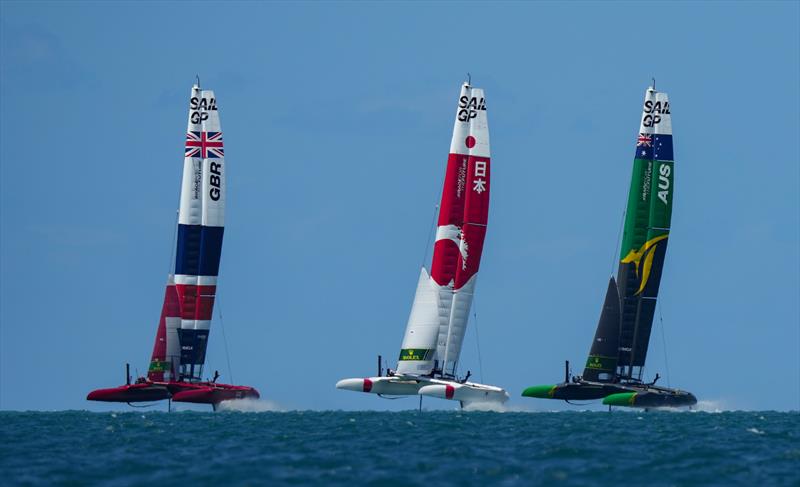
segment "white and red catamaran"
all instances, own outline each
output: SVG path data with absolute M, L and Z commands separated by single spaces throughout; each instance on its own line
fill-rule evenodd
M 430 274 L 422 267 L 415 296 L 401 348 L 397 369 L 384 376 L 379 363 L 379 377 L 345 379 L 338 382 L 336 388 L 388 396 L 417 395 L 456 400 L 462 404 L 482 402 L 505 402 L 508 398 L 506 391 L 498 387 L 469 382 L 467 377 L 458 379 L 457 367 L 474 293 L 488 220 L 490 180 L 490 146 L 485 97 L 483 90 L 466 83 L 461 88 L 439 214 Z
M 198 83 L 191 91 L 178 224 L 174 273 L 169 276 L 148 374 L 131 383 L 129 371 L 126 371 L 126 384 L 115 388 L 94 390 L 87 396 L 88 400 L 132 403 L 169 399 L 173 401 L 209 404 L 215 407 L 224 400 L 260 397 L 253 387 L 216 383 L 216 372 L 213 380 L 203 380 L 202 375 L 216 291 L 224 228 L 224 212 L 226 195 L 224 149 L 216 99 L 213 91 L 201 90 Z

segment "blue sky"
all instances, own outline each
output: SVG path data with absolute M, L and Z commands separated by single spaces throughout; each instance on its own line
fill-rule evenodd
M 676 186 L 673 227 L 659 302 L 664 324 L 655 326 L 646 373 L 729 409 L 800 409 L 800 30 L 798 2 L 622 3 L 196 3 L 4 2 L 0 13 L 0 409 L 109 409 L 84 400 L 88 390 L 121 384 L 126 360 L 143 373 L 149 359 L 170 258 L 181 171 L 187 96 L 195 75 L 218 96 L 226 147 L 229 192 L 219 294 L 233 375 L 228 371 L 218 315 L 211 329 L 208 368 L 221 370 L 224 380 L 256 386 L 264 397 L 290 409 L 403 409 L 415 407 L 415 399 L 392 401 L 334 389 L 337 379 L 374 374 L 376 354 L 396 358 L 411 303 L 435 204 L 439 199 L 459 86 L 468 73 L 487 94 L 493 158 L 492 206 L 475 305 L 483 370 L 479 366 L 474 323 L 468 331 L 461 362 L 478 379 L 507 388 L 514 408 L 541 410 L 564 408 L 561 403 L 519 398 L 523 387 L 560 381 L 564 360 L 585 361 L 612 267 L 629 178 L 643 95 L 651 77 L 670 95 L 675 136 Z M 428 407 L 453 408 L 450 402 L 427 400 Z

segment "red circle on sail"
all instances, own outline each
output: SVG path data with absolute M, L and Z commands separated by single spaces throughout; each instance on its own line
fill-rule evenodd
M 475 147 L 476 139 L 472 136 L 471 135 L 466 137 L 465 142 L 466 147 L 471 148 Z

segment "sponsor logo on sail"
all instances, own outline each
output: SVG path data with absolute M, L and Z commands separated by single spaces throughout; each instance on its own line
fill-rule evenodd
M 149 368 L 149 372 L 163 372 L 171 370 L 171 362 L 156 359 L 156 360 L 151 361 Z
M 586 364 L 586 368 L 598 370 L 612 370 L 615 368 L 615 364 L 616 358 L 612 357 L 598 356 L 589 356 Z
M 650 194 L 652 177 L 653 165 L 652 161 L 648 160 L 647 162 L 647 166 L 645 169 L 642 180 L 642 184 L 641 201 L 647 201 Z
M 434 350 L 432 349 L 401 349 L 399 360 L 402 361 L 424 361 L 428 360 L 432 357 Z
M 456 192 L 456 196 L 460 199 L 466 184 L 467 162 L 467 158 L 462 158 L 461 164 L 458 171 L 458 176 Z

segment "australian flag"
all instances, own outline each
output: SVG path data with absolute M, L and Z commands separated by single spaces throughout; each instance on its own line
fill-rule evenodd
M 656 134 L 650 134 L 640 133 L 637 138 L 635 159 L 673 160 L 673 156 L 672 135 Z

